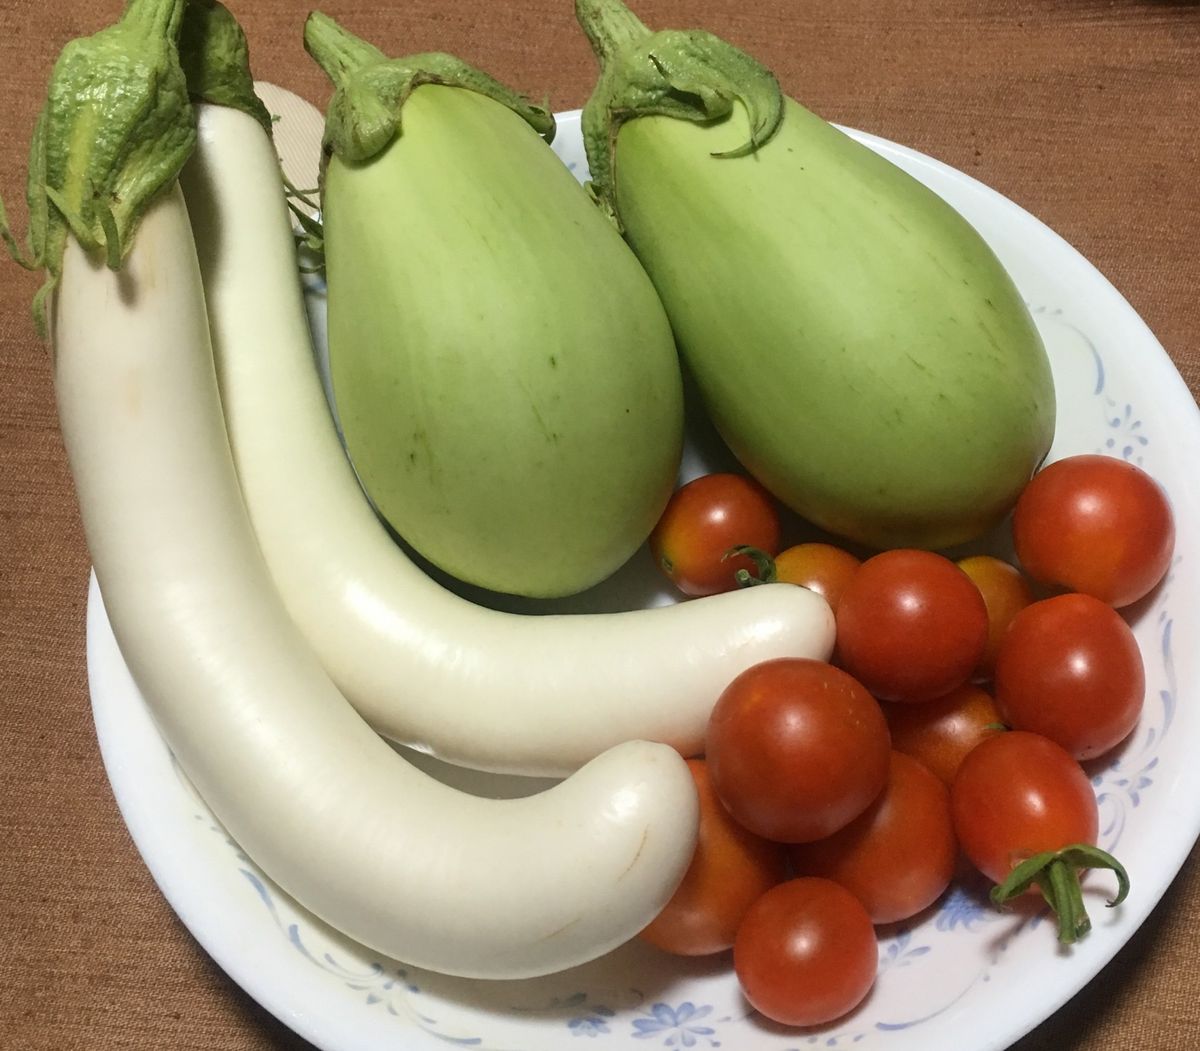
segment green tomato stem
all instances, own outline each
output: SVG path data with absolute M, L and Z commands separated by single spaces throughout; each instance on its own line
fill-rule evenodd
M 1104 868 L 1113 871 L 1117 877 L 1118 889 L 1116 896 L 1107 902 L 1107 907 L 1114 907 L 1124 901 L 1130 889 L 1129 877 L 1123 865 L 1111 854 L 1093 845 L 1080 843 L 1035 855 L 1015 867 L 1005 881 L 993 888 L 989 896 L 995 905 L 1001 905 L 1024 893 L 1031 887 L 1037 887 L 1057 918 L 1059 943 L 1066 945 L 1072 944 L 1087 934 L 1092 925 L 1083 901 L 1080 879 L 1081 869 Z
M 729 549 L 722 557 L 722 561 L 738 556 L 745 556 L 753 561 L 758 576 L 743 567 L 735 572 L 735 578 L 740 588 L 763 584 L 777 582 L 777 573 L 774 558 L 762 550 L 749 545 L 738 545 Z

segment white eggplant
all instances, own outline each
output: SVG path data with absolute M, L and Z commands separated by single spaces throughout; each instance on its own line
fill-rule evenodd
M 279 194 L 276 158 L 260 128 L 234 110 L 201 106 L 198 149 L 183 179 L 198 238 L 222 397 L 240 482 L 262 550 L 289 611 L 342 691 L 373 726 L 386 736 L 462 765 L 507 773 L 564 775 L 618 742 L 638 738 L 668 743 L 686 755 L 700 754 L 709 712 L 724 685 L 754 663 L 780 656 L 828 658 L 835 627 L 826 601 L 813 592 L 786 584 L 769 585 L 662 608 L 610 614 L 523 616 L 480 607 L 441 587 L 405 555 L 370 509 L 339 442 L 314 363 L 286 208 Z
M 506 979 L 554 971 L 592 959 L 637 933 L 667 901 L 692 857 L 698 806 L 687 766 L 670 747 L 642 742 L 623 743 L 545 793 L 504 802 L 465 795 L 416 770 L 366 725 L 332 684 L 279 601 L 245 511 L 222 418 L 198 262 L 189 217 L 171 163 L 156 169 L 143 214 L 120 226 L 111 209 L 123 180 L 113 175 L 78 200 L 111 210 L 94 225 L 72 213 L 69 231 L 57 205 L 45 213 L 62 235 L 31 237 L 32 255 L 52 274 L 51 318 L 60 419 L 91 556 L 115 637 L 164 738 L 206 802 L 246 853 L 303 906 L 366 946 L 415 965 L 459 975 Z M 144 113 L 191 128 L 192 115 L 172 48 L 184 0 L 133 0 L 118 28 L 137 18 L 143 38 L 160 45 L 150 59 L 136 34 L 108 34 L 103 64 L 87 62 L 89 41 L 77 42 L 67 74 L 96 71 L 108 88 L 121 85 L 132 118 L 121 141 L 142 143 L 130 164 L 153 152 L 157 132 L 142 140 Z M 95 162 L 87 131 L 107 127 L 93 92 L 73 88 L 59 76 L 34 146 L 33 172 L 45 176 L 47 153 L 37 155 L 59 128 L 74 131 L 53 185 L 80 186 L 76 165 Z M 62 258 L 44 255 L 55 239 L 64 248 Z

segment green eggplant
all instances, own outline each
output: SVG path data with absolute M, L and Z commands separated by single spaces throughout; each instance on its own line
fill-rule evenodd
M 659 292 L 676 334 L 679 352 L 719 433 L 746 468 L 788 506 L 823 529 L 871 547 L 948 547 L 976 538 L 1003 519 L 1050 446 L 1056 420 L 1051 369 L 1041 338 L 1011 277 L 981 236 L 960 214 L 916 179 L 784 95 L 773 75 L 750 56 L 701 31 L 650 31 L 618 0 L 577 0 L 576 13 L 601 63 L 601 77 L 582 114 L 594 195 L 619 225 Z
M 335 84 L 326 124 L 321 199 L 328 306 L 328 342 L 333 395 L 347 450 L 367 495 L 397 534 L 427 560 L 458 579 L 499 592 L 546 598 L 574 594 L 609 576 L 639 548 L 656 522 L 674 486 L 682 449 L 683 380 L 670 326 L 653 286 L 632 252 L 545 142 L 554 133 L 553 117 L 450 55 L 434 54 L 391 60 L 317 12 L 305 24 L 305 46 Z

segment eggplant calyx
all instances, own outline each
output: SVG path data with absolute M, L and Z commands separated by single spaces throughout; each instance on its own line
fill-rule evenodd
M 118 21 L 89 36 L 69 41 L 56 61 L 31 145 L 26 197 L 29 215 L 25 249 L 21 247 L 0 207 L 0 238 L 14 259 L 29 270 L 44 270 L 47 278 L 33 300 L 34 319 L 40 336 L 47 337 L 49 301 L 61 277 L 62 258 L 68 236 L 74 236 L 86 250 L 102 255 L 107 265 L 118 270 L 128 255 L 139 221 L 153 200 L 173 184 L 194 147 L 196 132 L 186 83 L 177 48 L 185 0 L 129 0 Z
M 189 94 L 193 100 L 238 109 L 254 118 L 269 135 L 272 131 L 272 117 L 255 91 L 249 63 L 247 41 L 244 32 L 232 14 L 217 0 L 188 0 L 184 13 L 179 40 L 179 59 L 186 77 Z
M 332 154 L 350 164 L 367 162 L 384 150 L 401 132 L 401 109 L 416 87 L 428 84 L 465 88 L 495 100 L 516 113 L 548 142 L 553 138 L 555 123 L 552 113 L 452 55 L 435 52 L 390 59 L 370 44 L 352 35 L 328 16 L 314 11 L 305 22 L 304 48 L 330 78 L 335 89 L 328 109 L 323 148 L 322 170 Z
M 713 34 L 697 30 L 665 30 L 651 33 L 620 0 L 576 0 L 576 15 L 601 63 L 600 81 L 583 109 L 582 128 L 591 174 L 591 194 L 620 226 L 615 199 L 614 173 L 616 138 L 622 124 L 639 116 L 658 115 L 699 123 L 714 122 L 729 118 L 738 102 L 745 108 L 750 124 L 750 139 L 737 148 L 712 155 L 718 158 L 742 157 L 755 152 L 775 134 L 784 116 L 784 96 L 773 73 L 753 58 Z

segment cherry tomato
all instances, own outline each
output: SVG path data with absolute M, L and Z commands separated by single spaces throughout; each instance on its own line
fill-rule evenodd
M 1059 917 L 1059 940 L 1069 943 L 1085 933 L 1090 926 L 1080 893 L 1078 871 L 1083 868 L 1108 867 L 1117 872 L 1120 889 L 1112 904 L 1118 904 L 1128 890 L 1128 879 L 1117 859 L 1095 847 L 1099 823 L 1097 805 L 1089 779 L 1077 762 L 1060 746 L 1040 735 L 1012 730 L 984 741 L 965 758 L 951 789 L 951 805 L 956 834 L 966 857 L 997 886 L 991 896 L 998 903 L 1037 888 Z
M 864 813 L 828 838 L 789 847 L 796 874 L 828 878 L 848 889 L 864 905 L 873 923 L 889 923 L 909 918 L 933 903 L 946 889 L 954 875 L 958 854 L 947 786 L 917 760 L 893 750 L 886 788 Z
M 896 701 L 926 701 L 945 694 L 965 681 L 978 664 L 988 638 L 988 614 L 982 594 L 967 575 L 949 559 L 935 553 L 911 549 L 896 549 L 873 556 L 864 562 L 843 593 L 837 613 L 837 641 L 840 664 L 878 698 Z
M 806 587 L 823 596 L 835 613 L 845 588 L 861 564 L 860 560 L 845 550 L 825 543 L 811 542 L 793 546 L 780 553 L 775 560 L 776 579 Z
M 739 569 L 753 571 L 754 563 L 745 556 L 725 557 L 732 547 L 743 545 L 757 548 L 773 556 L 779 549 L 781 528 L 777 508 L 770 494 L 754 480 L 733 473 L 718 473 L 700 477 L 684 485 L 673 494 L 649 539 L 650 549 L 656 563 L 681 592 L 691 596 L 702 596 L 733 590 L 737 587 L 736 574 Z
M 704 760 L 692 759 L 687 763 L 695 781 L 700 802 L 700 821 L 696 852 L 680 886 L 660 914 L 641 932 L 640 937 L 661 949 L 675 954 L 692 956 L 719 952 L 732 947 L 741 920 L 754 901 L 786 876 L 786 859 L 783 847 L 754 835 L 736 823 L 718 800 Z
M 791 1026 L 815 1026 L 837 1019 L 857 1006 L 872 988 L 878 967 L 878 947 L 873 926 L 864 907 L 851 893 L 832 881 L 818 878 L 796 878 L 780 884 L 761 897 L 750 909 L 738 931 L 733 954 L 735 972 L 744 994 L 754 1008 L 776 1022 Z
M 1098 834 L 1098 811 L 1091 783 L 1078 763 L 1063 748 L 1038 734 L 1008 730 L 980 744 L 965 758 L 950 790 L 955 833 L 966 857 L 990 880 L 1002 883 L 1016 864 L 1042 852 L 1081 842 L 1095 844 Z
M 1028 574 L 1039 582 L 1089 594 L 1119 609 L 1142 598 L 1165 576 L 1173 554 L 1175 532 L 1172 511 L 1165 493 L 1150 475 L 1130 463 L 1102 455 L 1079 455 L 1055 462 L 1038 473 L 1024 489 L 1014 510 L 1013 533 L 1016 554 Z
M 1125 738 L 1135 726 L 1144 703 L 1145 679 L 1142 657 L 1132 631 L 1116 611 L 1098 599 L 1082 594 L 1066 594 L 1036 602 L 1015 616 L 1002 643 L 997 662 L 995 684 L 997 706 L 1009 726 L 1049 736 L 1077 759 L 1091 758 L 1109 750 Z
M 988 640 L 983 654 L 975 670 L 975 676 L 981 679 L 991 679 L 1000 642 L 1015 614 L 1035 600 L 1028 583 L 1016 567 L 1000 559 L 983 554 L 959 560 L 958 565 L 974 582 L 982 594 L 988 614 Z
M 713 784 L 721 801 L 739 823 L 762 837 L 781 842 L 803 842 L 828 836 L 864 811 L 886 784 L 891 743 L 880 706 L 861 685 L 844 672 L 818 660 L 779 658 L 752 666 L 733 680 L 716 702 L 707 728 L 706 755 Z
M 980 742 L 1003 731 L 1003 720 L 992 697 L 978 685 L 966 683 L 940 698 L 920 704 L 882 704 L 889 727 L 893 748 L 918 760 L 947 785 L 951 784 L 963 759 Z

